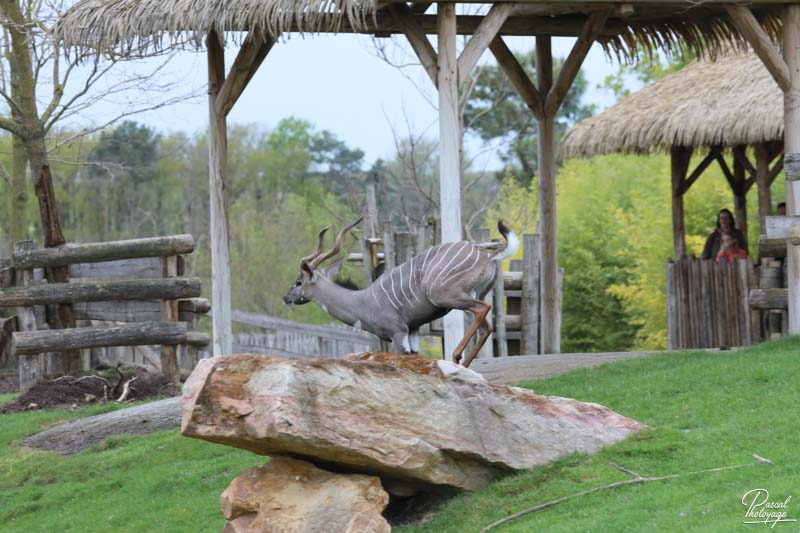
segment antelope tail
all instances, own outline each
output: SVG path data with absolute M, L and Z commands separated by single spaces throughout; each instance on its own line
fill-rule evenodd
M 520 243 L 519 237 L 502 222 L 502 220 L 498 220 L 498 229 L 502 235 L 506 242 L 505 247 L 497 251 L 493 258 L 496 260 L 503 260 L 515 255 L 519 247 Z

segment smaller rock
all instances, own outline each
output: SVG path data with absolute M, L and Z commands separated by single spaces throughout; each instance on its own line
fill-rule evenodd
M 377 477 L 353 474 L 338 474 L 319 469 L 310 463 L 281 456 L 275 456 L 265 466 L 252 468 L 233 480 L 221 497 L 222 511 L 227 521 L 224 533 L 280 532 L 285 533 L 337 532 L 354 533 L 386 533 L 392 530 L 381 514 L 389 499 Z

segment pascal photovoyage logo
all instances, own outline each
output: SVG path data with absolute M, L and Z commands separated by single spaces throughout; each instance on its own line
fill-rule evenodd
M 791 494 L 782 499 L 771 500 L 768 489 L 758 488 L 746 492 L 743 496 L 741 502 L 746 508 L 744 524 L 760 524 L 769 526 L 773 529 L 778 523 L 797 522 L 797 519 L 787 518 L 788 515 L 789 503 L 792 497 Z

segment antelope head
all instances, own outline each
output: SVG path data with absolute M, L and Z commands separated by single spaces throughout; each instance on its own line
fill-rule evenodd
M 337 261 L 325 269 L 320 269 L 321 264 L 339 253 L 346 233 L 362 221 L 363 216 L 353 223 L 346 226 L 338 233 L 333 246 L 327 253 L 322 253 L 324 237 L 330 226 L 325 227 L 319 232 L 317 248 L 314 253 L 301 259 L 300 264 L 300 274 L 282 300 L 287 304 L 301 305 L 314 301 L 314 297 L 317 290 L 317 282 L 320 276 L 326 279 L 336 275 L 341 267 L 343 261 Z

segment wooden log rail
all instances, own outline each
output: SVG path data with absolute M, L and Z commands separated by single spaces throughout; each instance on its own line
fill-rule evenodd
M 186 344 L 190 338 L 185 322 L 144 322 L 143 323 L 70 329 L 60 331 L 56 334 L 49 330 L 16 332 L 12 336 L 12 351 L 16 356 L 33 355 L 46 352 L 55 352 L 107 346 L 135 346 L 157 344 Z M 202 340 L 198 335 L 192 335 L 192 341 L 196 343 Z
M 78 263 L 88 263 L 148 257 L 162 257 L 190 253 L 194 250 L 195 243 L 191 234 L 179 235 L 99 243 L 67 244 L 52 248 L 24 250 L 15 250 L 12 257 L 13 266 L 18 269 L 45 268 L 68 265 Z
M 765 310 L 788 310 L 788 288 L 769 288 L 767 289 L 754 289 L 750 291 L 749 300 L 750 307 L 754 309 Z
M 139 300 L 178 299 L 198 297 L 201 293 L 201 281 L 196 278 L 167 278 L 157 279 L 99 281 L 88 283 L 59 283 L 8 288 L 0 290 L 0 307 L 27 306 L 47 304 L 104 301 L 111 300 Z
M 759 240 L 759 244 L 758 249 L 759 253 L 759 257 L 767 257 L 779 259 L 780 258 L 785 258 L 787 254 L 787 244 L 786 239 L 774 238 L 772 239 L 762 235 Z

